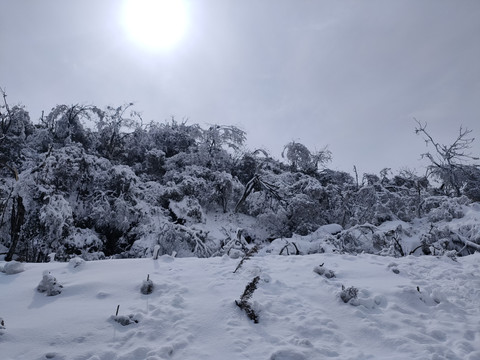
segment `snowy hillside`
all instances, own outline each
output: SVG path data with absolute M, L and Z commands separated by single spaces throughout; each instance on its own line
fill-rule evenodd
M 24 271 L 16 274 L 0 273 L 0 313 L 5 325 L 0 336 L 1 358 L 8 360 L 73 359 L 77 360 L 180 359 L 267 359 L 278 360 L 325 359 L 480 359 L 480 253 L 458 258 L 427 256 L 394 258 L 363 254 L 355 256 L 328 253 L 300 256 L 268 256 L 256 255 L 245 261 L 237 272 L 233 272 L 241 260 L 225 256 L 205 259 L 163 256 L 159 258 L 92 261 L 72 260 L 68 263 L 23 264 Z M 255 324 L 236 304 L 246 287 L 258 275 L 260 280 L 248 303 L 258 315 L 259 321 Z M 50 272 L 62 286 L 60 295 L 48 296 L 36 290 L 44 272 Z M 358 288 L 358 297 L 346 303 L 340 298 L 342 286 Z M 153 294 L 141 295 L 140 288 L 148 274 L 154 285 Z M 113 319 L 119 304 L 118 320 L 132 319 L 131 324 L 123 326 Z

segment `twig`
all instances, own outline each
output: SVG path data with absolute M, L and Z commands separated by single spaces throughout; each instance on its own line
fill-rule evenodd
M 256 245 L 246 253 L 237 266 L 233 273 L 236 273 L 240 268 L 243 265 L 244 261 L 250 259 L 254 254 L 258 252 L 260 246 Z
M 295 255 L 300 255 L 299 249 L 295 243 L 296 242 L 288 242 L 281 250 L 279 254 L 280 255 L 282 255 L 284 250 L 288 251 L 287 252 L 287 255 L 291 255 L 289 253 L 288 246 L 293 245 L 295 249 Z

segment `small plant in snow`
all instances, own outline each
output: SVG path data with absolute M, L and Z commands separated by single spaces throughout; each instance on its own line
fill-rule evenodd
M 13 260 L 11 261 L 6 263 L 2 269 L 1 267 L 1 271 L 8 275 L 16 274 L 24 271 L 24 264 Z
M 339 295 L 341 299 L 344 303 L 348 303 L 349 302 L 353 299 L 356 299 L 358 295 L 358 289 L 352 286 L 353 287 L 345 288 L 342 284 L 342 290 Z
M 257 285 L 261 277 L 256 276 L 246 287 L 239 301 L 237 300 L 235 301 L 236 305 L 246 312 L 247 316 L 257 324 L 259 320 L 258 315 L 254 310 L 249 302 L 248 302 L 257 288 Z
M 127 315 L 122 315 L 112 316 L 113 320 L 116 322 L 117 322 L 123 326 L 131 325 L 132 324 L 137 323 L 140 321 L 135 318 L 135 315 L 131 314 Z
M 133 314 L 125 315 L 118 315 L 120 305 L 118 305 L 116 310 L 116 314 L 111 316 L 111 319 L 116 322 L 117 322 L 123 326 L 126 326 L 131 324 L 138 323 L 139 321 Z
M 44 272 L 43 277 L 38 286 L 37 287 L 37 291 L 46 294 L 46 296 L 55 296 L 61 293 L 62 291 L 63 286 L 57 282 L 56 278 L 49 272 Z
M 149 275 L 147 275 L 147 279 L 143 281 L 142 285 L 140 290 L 142 294 L 147 295 L 152 293 L 154 288 L 154 284 L 153 284 L 152 280 L 149 279 Z
M 457 260 L 456 255 L 457 257 L 457 251 L 454 250 L 444 251 L 444 256 L 448 257 L 452 260 L 456 262 Z
M 317 266 L 313 269 L 314 272 L 329 279 L 335 277 L 335 273 L 331 270 L 328 269 L 323 266 L 324 264 L 322 263 L 321 265 Z

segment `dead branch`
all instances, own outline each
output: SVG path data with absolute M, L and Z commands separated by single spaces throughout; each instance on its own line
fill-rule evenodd
M 239 301 L 235 300 L 236 305 L 246 312 L 247 316 L 257 324 L 259 321 L 258 313 L 257 315 L 254 310 L 248 301 L 252 296 L 254 292 L 257 288 L 257 285 L 261 277 L 256 276 L 246 287 Z
M 244 203 L 255 187 L 259 187 L 264 189 L 273 196 L 276 200 L 281 201 L 282 199 L 278 192 L 278 187 L 274 185 L 262 180 L 258 174 L 255 174 L 252 178 L 246 185 L 244 192 L 240 200 L 236 204 L 234 212 L 238 212 L 239 207 Z
M 254 254 L 258 252 L 260 246 L 256 245 L 248 251 L 241 260 L 234 271 L 232 272 L 235 273 L 240 269 L 244 262 L 245 261 L 250 259 Z

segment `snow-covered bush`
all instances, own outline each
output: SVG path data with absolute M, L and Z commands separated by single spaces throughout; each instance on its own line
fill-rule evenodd
M 1 268 L 1 271 L 8 275 L 16 274 L 21 272 L 25 271 L 24 264 L 13 260 L 4 264 L 3 268 Z
M 289 200 L 287 208 L 287 217 L 288 221 L 287 223 L 292 232 L 301 235 L 306 235 L 315 231 L 319 226 L 327 224 L 323 217 L 323 209 L 318 204 L 317 200 L 305 194 L 299 194 Z
M 234 197 L 238 198 L 240 195 L 242 187 L 238 180 L 232 177 L 232 175 L 224 171 L 217 171 L 213 173 L 212 188 L 212 199 L 220 206 L 225 214 L 229 209 L 230 205 L 233 201 Z
M 155 247 L 159 246 L 158 255 L 168 255 L 175 253 L 180 257 L 189 257 L 193 256 L 202 257 L 210 257 L 217 249 L 217 245 L 209 238 L 208 233 L 202 230 L 194 229 L 186 226 L 165 221 L 165 222 L 151 224 L 151 227 L 147 224 L 141 226 L 137 229 L 138 233 L 137 236 L 141 235 L 139 239 L 135 241 L 131 248 L 123 255 L 131 257 L 151 257 Z
M 71 233 L 64 241 L 64 248 L 62 256 L 59 260 L 66 260 L 74 256 L 74 260 L 78 256 L 85 260 L 97 260 L 105 257 L 104 253 L 99 250 L 103 248 L 103 244 L 98 233 L 91 229 L 74 228 Z
M 42 230 L 40 235 L 46 239 L 44 249 L 44 253 L 55 252 L 62 258 L 64 246 L 63 241 L 68 236 L 73 224 L 73 217 L 72 210 L 69 203 L 60 195 L 52 195 L 47 201 L 47 203 L 40 208 L 39 225 Z
M 465 186 L 464 184 L 463 192 L 469 199 L 476 202 L 480 201 L 480 166 L 470 166 L 466 175 Z
M 439 197 L 430 197 L 425 200 L 424 206 L 428 217 L 428 221 L 433 222 L 438 222 L 443 220 L 450 221 L 454 219 L 463 217 L 464 213 L 463 206 L 469 203 L 469 199 L 465 196 L 460 197 L 456 198 L 452 198 L 444 196 Z
M 358 292 L 359 290 L 355 287 L 351 287 L 345 288 L 342 284 L 342 289 L 340 293 L 339 294 L 340 299 L 345 303 L 349 303 L 352 299 L 356 299 L 358 296 Z
M 154 289 L 154 285 L 152 280 L 148 277 L 150 276 L 148 275 L 146 280 L 143 281 L 141 286 L 140 291 L 142 294 L 147 295 L 152 293 Z
M 37 291 L 46 294 L 46 296 L 55 296 L 61 293 L 62 291 L 63 286 L 57 282 L 56 278 L 49 272 L 45 272 L 42 279 L 37 287 Z
M 165 154 L 162 150 L 156 149 L 152 149 L 145 152 L 145 166 L 144 173 L 148 174 L 149 178 L 155 179 L 159 179 L 163 176 L 165 172 L 164 168 L 165 160 Z
M 420 240 L 423 253 L 427 255 L 449 255 L 453 251 L 459 255 L 467 255 L 474 251 L 480 251 L 480 237 L 479 232 L 480 226 L 476 223 L 468 223 L 461 225 L 455 225 L 446 223 L 441 225 L 435 224 L 431 224 L 430 229 L 426 232 L 421 234 Z
M 136 316 L 132 314 L 128 314 L 130 315 L 124 315 L 112 316 L 112 319 L 116 322 L 123 326 L 125 326 L 137 323 L 140 321 L 134 317 Z
M 353 253 L 358 253 L 364 251 L 370 253 L 374 251 L 374 246 L 372 238 L 377 228 L 369 223 L 362 225 L 358 225 L 351 228 L 343 231 L 334 237 L 329 237 L 328 240 L 333 241 L 335 246 L 338 250 L 342 252 Z
M 169 204 L 169 208 L 174 218 L 173 220 L 179 223 L 189 225 L 197 223 L 201 223 L 205 221 L 205 216 L 203 212 L 202 208 L 199 203 L 195 198 L 189 196 L 184 198 L 180 201 L 175 201 L 171 200 Z
M 75 257 L 71 259 L 70 259 L 69 263 L 69 267 L 72 269 L 78 269 L 82 268 L 85 264 L 85 260 L 79 257 Z
M 335 277 L 335 273 L 331 270 L 330 270 L 323 266 L 325 264 L 322 264 L 317 266 L 312 270 L 316 273 L 328 279 L 333 278 Z
M 18 106 L 8 107 L 5 101 L 0 107 L 0 164 L 6 164 L 12 168 L 17 168 L 21 163 L 22 155 L 26 142 L 26 138 L 33 132 L 33 126 L 28 113 L 22 106 Z M 3 96 L 3 91 L 0 91 Z
M 257 216 L 257 226 L 262 227 L 267 233 L 271 234 L 270 238 L 276 238 L 291 237 L 293 234 L 291 229 L 288 223 L 288 215 L 285 209 L 279 209 L 275 211 L 271 209 L 268 209 L 264 212 Z

